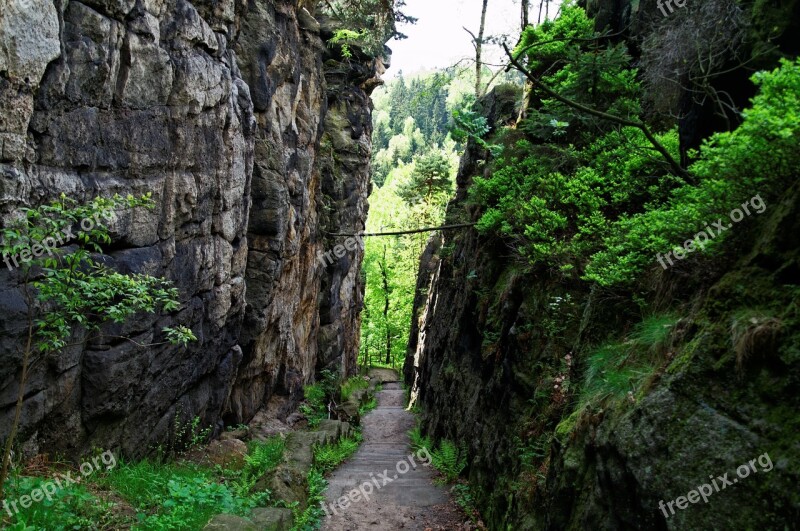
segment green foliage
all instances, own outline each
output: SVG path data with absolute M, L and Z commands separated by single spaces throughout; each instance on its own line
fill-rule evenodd
M 50 354 L 65 348 L 73 335 L 81 335 L 84 342 L 91 333 L 97 333 L 106 322 L 121 323 L 140 312 L 155 313 L 159 311 L 172 312 L 179 309 L 178 292 L 169 281 L 143 274 L 124 275 L 109 268 L 96 260 L 94 253 L 103 253 L 103 246 L 112 243 L 106 221 L 113 219 L 117 208 L 153 207 L 152 195 L 103 198 L 96 198 L 86 205 L 82 205 L 62 194 L 58 200 L 33 208 L 22 208 L 19 217 L 3 229 L 0 250 L 5 258 L 19 256 L 22 261 L 23 293 L 28 309 L 28 340 L 22 355 L 22 370 L 15 417 L 4 448 L 0 476 L 0 496 L 5 485 L 11 450 L 18 425 L 31 357 L 35 354 Z M 163 328 L 168 343 L 185 345 L 197 338 L 187 327 Z
M 318 426 L 320 421 L 329 417 L 329 413 L 328 406 L 338 400 L 340 391 L 336 374 L 328 370 L 323 370 L 321 374 L 321 379 L 316 383 L 304 387 L 305 403 L 300 406 L 300 411 L 307 417 L 310 427 L 314 427 Z
M 371 396 L 368 400 L 359 407 L 359 415 L 363 417 L 365 415 L 376 408 L 378 404 L 376 396 Z
M 238 470 L 226 470 L 180 461 L 143 460 L 138 462 L 119 461 L 111 470 L 98 471 L 78 485 L 68 484 L 62 480 L 64 488 L 57 490 L 50 500 L 34 503 L 7 522 L 11 529 L 59 530 L 78 529 L 123 529 L 132 528 L 136 530 L 201 530 L 213 515 L 223 513 L 247 516 L 254 507 L 270 505 L 270 491 L 254 491 L 255 482 L 282 462 L 285 442 L 279 435 L 266 441 L 253 441 L 249 443 L 244 466 Z M 12 479 L 8 484 L 7 499 L 14 500 L 53 479 L 19 476 Z M 132 520 L 126 512 L 116 513 L 113 503 L 104 500 L 108 497 L 123 500 L 135 510 L 137 516 Z M 91 492 L 104 492 L 103 496 L 97 497 Z
M 671 169 L 653 149 L 653 143 L 637 128 L 621 126 L 571 108 L 543 94 L 518 127 L 500 134 L 505 149 L 486 176 L 477 176 L 469 197 L 483 208 L 478 230 L 500 235 L 532 265 L 547 267 L 568 277 L 581 277 L 604 286 L 634 282 L 646 270 L 657 267 L 656 255 L 668 252 L 757 193 L 770 198 L 790 184 L 800 168 L 800 152 L 796 149 L 800 119 L 800 68 L 797 62 L 784 61 L 778 70 L 756 74 L 752 80 L 761 87 L 738 130 L 713 135 L 694 156 L 688 179 L 670 174 Z M 560 18 L 526 29 L 515 52 L 535 75 L 556 92 L 582 104 L 629 120 L 640 121 L 642 92 L 633 63 L 623 45 L 594 37 L 594 24 L 580 7 L 564 6 Z M 676 129 L 654 133 L 658 142 L 677 160 L 679 145 Z M 711 239 L 703 252 L 714 253 L 728 234 Z
M 229 470 L 225 472 L 225 476 L 232 488 L 236 496 L 245 498 L 251 495 L 256 482 L 267 473 L 275 469 L 282 462 L 286 444 L 284 439 L 280 436 L 276 436 L 264 441 L 253 440 L 248 443 L 248 454 L 245 458 L 245 466 L 240 470 Z
M 6 511 L 1 514 L 4 529 L 20 531 L 91 529 L 113 526 L 115 523 L 110 512 L 110 503 L 97 498 L 82 485 L 65 485 L 63 489 L 59 489 L 49 499 L 45 498 L 40 502 L 35 502 L 26 509 L 17 502 L 18 513 L 6 521 Z M 19 476 L 12 478 L 6 489 L 4 501 L 10 502 L 17 500 L 24 495 L 29 496 L 34 489 L 40 489 L 53 479 L 39 477 Z
M 342 383 L 341 388 L 341 396 L 343 401 L 347 401 L 356 390 L 368 389 L 370 385 L 368 377 L 354 376 Z
M 345 29 L 340 29 L 335 32 L 333 37 L 327 42 L 331 46 L 340 45 L 342 55 L 347 59 L 351 59 L 353 55 L 350 45 L 362 41 L 367 37 L 367 33 L 364 30 L 359 32 Z
M 421 426 L 417 426 L 409 432 L 409 436 L 411 441 L 411 447 L 414 452 L 422 450 L 429 451 L 434 448 L 433 442 L 429 436 L 423 436 L 421 430 Z
M 588 405 L 598 405 L 608 398 L 620 398 L 628 395 L 633 397 L 641 388 L 663 361 L 677 318 L 672 315 L 657 315 L 646 319 L 637 325 L 624 341 L 605 345 L 599 348 L 588 356 L 581 388 L 578 410 L 582 410 Z
M 466 446 L 462 444 L 461 448 L 451 441 L 446 439 L 441 440 L 437 448 L 430 437 L 422 435 L 420 426 L 417 426 L 408 433 L 412 450 L 415 452 L 423 451 L 429 453 L 431 457 L 431 463 L 443 476 L 444 481 L 448 483 L 454 482 L 465 468 L 467 456 Z
M 374 56 L 382 56 L 384 52 L 384 44 L 391 38 L 401 39 L 406 37 L 396 28 L 398 23 L 413 23 L 417 20 L 404 14 L 401 10 L 405 4 L 405 0 L 330 0 L 320 6 L 324 13 L 335 18 L 348 29 L 339 31 L 358 35 L 359 44 L 367 54 Z
M 499 145 L 491 144 L 487 143 L 484 138 L 490 130 L 487 118 L 483 116 L 473 109 L 457 109 L 453 111 L 453 117 L 454 125 L 451 131 L 452 138 L 457 142 L 464 143 L 471 139 L 480 146 L 490 151 L 493 156 L 497 157 L 502 153 L 503 147 Z
M 431 461 L 433 466 L 443 475 L 444 479 L 447 483 L 451 483 L 457 479 L 466 466 L 466 462 L 467 454 L 465 445 L 459 446 L 447 439 L 443 439 L 436 450 L 431 451 Z
M 82 205 L 62 194 L 59 200 L 34 208 L 21 209 L 21 216 L 2 231 L 2 255 L 16 256 L 41 246 L 46 242 L 53 242 L 50 252 L 34 256 L 20 265 L 27 279 L 33 266 L 39 270 L 32 285 L 35 289 L 42 316 L 36 320 L 37 347 L 40 352 L 53 352 L 64 348 L 72 335 L 74 327 L 79 326 L 88 332 L 97 330 L 105 322 L 121 323 L 140 312 L 154 313 L 159 310 L 170 312 L 179 309 L 178 292 L 169 281 L 142 274 L 123 275 L 96 261 L 91 252 L 103 253 L 103 246 L 111 243 L 106 221 L 114 218 L 116 208 L 154 207 L 149 193 L 141 198 L 114 196 L 110 198 L 97 197 L 86 205 Z M 183 345 L 197 339 L 190 329 L 182 327 L 163 328 L 168 342 Z M 77 243 L 78 248 L 57 248 L 56 242 Z M 75 237 L 71 242 L 68 237 L 70 233 Z
M 727 216 L 730 211 L 757 194 L 771 198 L 792 183 L 800 169 L 800 152 L 797 147 L 800 130 L 800 98 L 796 95 L 800 85 L 800 62 L 784 60 L 775 71 L 757 73 L 751 78 L 760 88 L 759 94 L 753 99 L 751 108 L 744 111 L 744 121 L 735 131 L 719 133 L 706 140 L 697 155 L 699 159 L 689 168 L 699 182 L 675 189 L 665 201 L 650 205 L 644 212 L 632 213 L 619 219 L 604 238 L 603 249 L 594 255 L 586 269 L 586 277 L 605 285 L 628 281 L 654 260 L 655 254 L 667 252 L 701 230 L 705 224 Z M 711 252 L 725 240 L 726 232 L 710 241 L 703 252 Z
M 452 168 L 449 160 L 441 151 L 432 150 L 427 153 L 415 158 L 410 181 L 400 186 L 397 194 L 407 203 L 412 206 L 423 202 L 432 203 L 439 196 L 446 194 L 445 201 L 452 188 Z
M 179 410 L 174 418 L 172 451 L 176 452 L 184 450 L 190 450 L 198 447 L 207 442 L 211 434 L 211 427 L 209 426 L 204 429 L 200 428 L 201 419 L 197 416 L 186 422 L 181 422 L 181 415 Z
M 353 436 L 341 438 L 337 443 L 318 446 L 314 448 L 314 460 L 315 468 L 324 474 L 334 470 L 356 452 L 363 439 L 360 433 L 356 432 Z
M 517 450 L 520 461 L 524 470 L 530 471 L 535 470 L 537 465 L 548 455 L 551 442 L 552 442 L 552 434 L 548 433 L 543 433 L 538 437 L 525 441 L 517 440 Z
M 149 530 L 162 530 L 166 529 L 185 530 L 201 529 L 214 514 L 227 513 L 245 516 L 255 507 L 268 505 L 270 498 L 269 491 L 253 491 L 256 481 L 268 472 L 275 469 L 282 459 L 286 441 L 278 436 L 263 442 L 253 441 L 249 443 L 244 467 L 240 470 L 216 470 L 186 462 L 162 462 L 147 460 L 134 463 L 121 463 L 100 484 L 113 490 L 136 509 L 138 523 L 134 529 Z
M 323 473 L 315 468 L 313 468 L 308 472 L 307 480 L 309 492 L 309 496 L 306 510 L 300 511 L 297 506 L 293 507 L 295 516 L 295 520 L 292 531 L 312 531 L 320 529 L 324 512 L 320 504 L 324 502 L 325 498 L 324 494 L 327 487 L 327 482 L 324 478 Z
M 470 485 L 464 483 L 460 483 L 455 485 L 451 488 L 455 501 L 470 518 L 474 523 L 478 524 L 480 521 L 480 514 L 475 503 L 475 498 L 472 492 Z M 482 525 L 477 528 L 483 528 L 486 527 Z
M 375 92 L 373 177 L 376 184 L 370 197 L 370 212 L 365 232 L 377 232 L 435 226 L 443 222 L 446 203 L 453 191 L 452 177 L 458 164 L 456 144 L 447 137 L 449 100 L 452 95 L 454 103 L 459 105 L 461 88 L 453 85 L 459 80 L 446 73 L 438 73 L 413 79 L 408 85 L 402 76 L 386 88 Z M 363 313 L 360 358 L 362 366 L 381 365 L 395 368 L 404 360 L 409 333 L 419 258 L 430 234 L 422 233 L 389 238 L 367 238 L 362 268 L 366 279 L 365 308 Z
M 105 483 L 133 506 L 137 511 L 138 524 L 134 528 L 144 530 L 162 530 L 166 529 L 185 530 L 202 528 L 215 513 L 244 513 L 247 505 L 240 499 L 236 499 L 227 486 L 217 483 L 211 471 L 188 463 L 162 463 L 146 460 L 137 463 L 122 463 L 110 473 Z

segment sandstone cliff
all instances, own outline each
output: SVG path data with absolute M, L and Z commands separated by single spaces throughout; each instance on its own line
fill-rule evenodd
M 476 230 L 450 231 L 431 241 L 422 259 L 405 375 L 421 413 L 422 430 L 437 439 L 448 439 L 467 448 L 469 482 L 477 506 L 490 529 L 641 529 L 782 528 L 787 522 L 798 521 L 800 501 L 793 486 L 798 479 L 795 411 L 799 402 L 794 387 L 798 380 L 796 289 L 798 242 L 798 189 L 796 185 L 771 206 L 769 214 L 738 233 L 728 252 L 692 271 L 654 275 L 628 290 L 600 288 L 578 280 L 567 282 L 557 271 L 527 267 L 500 239 L 483 236 Z M 624 337 L 643 319 L 642 307 L 658 314 L 676 314 L 665 350 L 667 359 L 644 387 L 607 406 L 573 412 L 577 399 L 566 387 L 584 374 L 586 355 L 610 338 Z M 671 493 L 682 494 L 712 474 L 731 473 L 730 463 L 739 464 L 767 452 L 778 472 L 760 473 L 703 503 L 665 519 L 657 504 Z M 647 21 L 653 21 L 654 1 L 645 13 L 644 2 L 588 2 L 598 16 L 598 28 L 623 33 L 633 49 L 646 38 L 657 39 Z M 743 369 L 731 352 L 736 318 L 749 308 L 782 316 L 785 334 L 759 344 Z M 474 177 L 492 171 L 489 151 L 471 143 L 460 165 L 457 195 L 448 207 L 447 223 L 475 221 L 482 215 L 466 196 Z M 781 17 L 777 6 L 745 3 L 753 12 L 751 35 L 758 35 L 760 21 L 774 22 L 775 40 L 786 51 L 797 50 L 797 2 L 784 3 Z M 696 145 L 712 128 L 713 111 L 678 93 L 670 104 L 691 106 L 680 126 L 684 147 Z M 495 92 L 482 101 L 483 112 L 493 124 L 507 123 L 517 117 L 516 100 Z M 717 79 L 718 87 L 747 102 L 741 79 Z
M 124 213 L 112 228 L 115 241 L 105 260 L 123 272 L 143 272 L 172 279 L 181 292 L 182 310 L 171 317 L 145 318 L 106 331 L 105 336 L 35 363 L 27 389 L 20 438 L 28 452 L 49 451 L 81 452 L 93 447 L 116 448 L 135 455 L 170 441 L 176 424 L 197 417 L 217 433 L 224 422 L 246 422 L 275 396 L 284 396 L 279 414 L 287 414 L 317 370 L 332 365 L 348 373 L 354 371 L 363 288 L 359 276 L 361 249 L 357 249 L 327 268 L 316 256 L 332 244 L 326 233 L 360 230 L 366 220 L 371 126 L 370 93 L 383 69 L 383 61 L 360 54 L 346 62 L 326 45 L 332 26 L 289 0 L 225 1 L 193 0 L 0 0 L 0 214 L 6 219 L 19 206 L 40 204 L 62 193 L 81 201 L 98 195 L 153 192 L 157 208 Z M 15 272 L 0 272 L 0 439 L 7 434 L 17 389 L 25 309 Z M 200 340 L 184 350 L 165 345 L 145 349 L 111 336 L 128 336 L 139 343 L 159 342 L 162 327 L 177 324 L 189 326 Z

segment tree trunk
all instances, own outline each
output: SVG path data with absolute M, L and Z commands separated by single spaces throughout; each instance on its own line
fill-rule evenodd
M 529 16 L 530 0 L 521 0 L 521 29 L 524 30 L 529 24 Z
M 482 12 L 479 32 L 477 38 L 475 39 L 476 57 L 476 78 L 475 93 L 478 98 L 482 96 L 482 50 L 484 39 L 486 18 L 488 5 L 488 0 L 483 0 L 482 5 Z
M 389 319 L 390 299 L 388 277 L 388 273 L 386 265 L 386 247 L 384 244 L 383 251 L 383 255 L 382 260 L 379 264 L 381 271 L 385 299 L 384 314 L 384 318 L 386 329 L 386 353 L 385 364 L 391 364 L 391 329 Z

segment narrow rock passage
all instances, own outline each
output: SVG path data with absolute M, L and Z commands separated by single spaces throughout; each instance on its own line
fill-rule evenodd
M 384 382 L 382 391 L 377 394 L 378 407 L 362 419 L 364 442 L 355 455 L 332 474 L 326 495 L 328 516 L 324 517 L 322 529 L 329 531 L 419 529 L 466 529 L 465 517 L 452 500 L 446 487 L 434 485 L 435 471 L 431 466 L 423 466 L 423 460 L 413 456 L 416 467 L 411 466 L 408 432 L 415 426 L 414 416 L 404 409 L 405 394 L 397 380 L 397 373 L 387 370 L 373 370 L 371 376 L 381 378 Z M 345 501 L 339 505 L 336 501 Z

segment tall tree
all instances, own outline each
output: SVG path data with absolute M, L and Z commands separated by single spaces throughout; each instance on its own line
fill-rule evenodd
M 482 11 L 479 31 L 477 36 L 471 31 L 464 26 L 464 30 L 468 32 L 472 38 L 475 51 L 475 64 L 476 72 L 475 91 L 476 97 L 480 97 L 482 94 L 482 58 L 486 19 L 488 4 L 488 0 L 483 0 L 482 5 Z
M 530 0 L 521 0 L 521 29 L 524 30 L 528 26 L 529 22 L 529 16 Z
M 424 201 L 431 202 L 434 194 L 449 191 L 451 184 L 450 174 L 451 170 L 449 161 L 440 150 L 433 150 L 415 159 L 415 167 L 410 180 L 407 184 L 399 187 L 398 195 L 410 205 L 414 205 Z
M 390 304 L 390 291 L 388 271 L 388 265 L 386 262 L 386 246 L 384 243 L 382 259 L 379 263 L 383 287 L 385 302 L 383 314 L 386 325 L 385 331 L 386 335 L 386 351 L 385 364 L 390 365 L 392 361 L 391 351 L 392 345 L 391 321 L 389 316 Z

